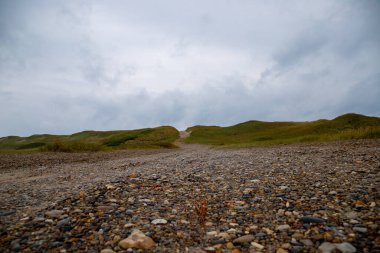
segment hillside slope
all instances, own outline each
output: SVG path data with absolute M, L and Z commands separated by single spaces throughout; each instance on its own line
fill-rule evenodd
M 185 141 L 188 143 L 195 143 L 216 145 L 223 146 L 245 146 L 275 144 L 283 144 L 301 142 L 326 141 L 333 140 L 376 138 L 380 138 L 380 118 L 367 116 L 356 114 L 346 114 L 331 120 L 320 120 L 309 122 L 274 122 L 250 121 L 232 126 L 227 127 L 209 126 L 196 126 L 186 129 L 191 133 L 190 137 Z
M 169 148 L 174 147 L 174 142 L 179 136 L 179 132 L 175 128 L 168 126 L 162 126 L 162 127 L 133 130 L 107 131 L 85 131 L 69 135 L 34 135 L 27 137 L 11 136 L 0 138 L 0 151 L 11 151 L 15 152 L 28 151 L 61 151 L 65 152 L 86 151 L 111 150 L 120 149 L 151 148 Z

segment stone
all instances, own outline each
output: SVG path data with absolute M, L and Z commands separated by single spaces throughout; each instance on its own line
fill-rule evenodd
M 360 233 L 367 233 L 367 228 L 363 227 L 354 227 L 353 230 Z
M 102 212 L 108 212 L 113 210 L 114 208 L 115 207 L 111 206 L 101 205 L 103 206 L 98 206 L 97 209 L 97 211 Z
M 69 225 L 71 220 L 69 219 L 71 218 L 66 218 L 64 219 L 59 221 L 57 224 L 58 227 L 62 227 L 66 225 Z
M 280 248 L 278 249 L 277 249 L 276 253 L 288 253 L 288 251 L 284 249 Z
M 286 249 L 290 249 L 291 248 L 291 244 L 289 243 L 283 243 L 281 246 L 281 248 Z
M 356 248 L 354 246 L 347 242 L 342 242 L 344 243 L 336 244 L 337 249 L 339 250 L 343 253 L 354 253 L 356 252 Z
M 226 246 L 228 249 L 232 249 L 236 246 L 234 246 L 233 243 L 229 242 L 226 244 Z
M 349 219 L 356 219 L 358 217 L 358 213 L 354 211 L 352 211 L 345 214 L 345 216 Z
M 64 212 L 61 210 L 50 210 L 52 211 L 48 211 L 44 214 L 47 216 L 51 218 L 59 218 Z
M 188 253 L 205 253 L 207 252 L 202 249 L 197 247 L 192 247 L 188 249 Z
M 104 249 L 99 252 L 101 253 L 114 253 L 116 252 L 110 249 Z
M 16 213 L 16 210 L 0 210 L 0 216 L 6 216 L 11 215 Z
M 281 225 L 277 226 L 276 230 L 281 231 L 286 231 L 290 229 L 290 226 L 287 224 L 283 224 L 285 225 Z
M 22 250 L 22 248 L 19 242 L 20 242 L 20 239 L 16 239 L 12 241 L 10 245 L 12 250 L 14 251 L 18 251 Z
M 147 236 L 139 230 L 134 230 L 130 235 L 128 238 L 124 239 L 119 242 L 119 246 L 124 249 L 132 248 L 136 248 L 146 250 L 154 246 L 155 246 L 155 242 L 149 237 Z
M 132 223 L 128 223 L 124 225 L 124 228 L 128 228 L 127 229 L 135 226 L 136 225 Z
M 219 233 L 216 231 L 210 231 L 206 233 L 206 235 L 211 236 L 215 236 Z
M 115 235 L 113 239 L 112 240 L 113 243 L 116 244 L 121 240 L 121 237 L 119 235 Z
M 303 245 L 311 247 L 315 245 L 314 244 L 310 239 L 301 239 L 300 241 Z
M 267 234 L 262 232 L 259 232 L 255 234 L 255 237 L 260 240 L 263 239 L 265 239 L 267 236 Z
M 226 232 L 222 232 L 218 234 L 218 237 L 225 239 L 227 239 L 231 238 L 230 234 Z
M 253 235 L 249 234 L 250 235 L 245 235 L 235 239 L 234 241 L 233 239 L 233 243 L 236 244 L 241 244 L 248 243 L 252 242 L 255 238 Z
M 337 248 L 335 244 L 327 242 L 323 242 L 318 248 L 318 250 L 322 253 L 330 253 Z
M 264 249 L 264 246 L 258 243 L 254 242 L 252 242 L 251 245 L 255 248 L 259 249 L 260 250 Z
M 110 184 L 106 184 L 107 191 L 108 190 L 116 189 L 116 187 L 114 185 Z
M 156 219 L 151 222 L 151 223 L 155 225 L 161 225 L 166 224 L 169 222 L 167 220 L 163 219 Z
M 214 253 L 215 251 L 215 247 L 206 247 L 204 250 L 208 253 Z
M 308 216 L 304 216 L 299 219 L 304 223 L 323 223 L 326 221 L 320 218 Z

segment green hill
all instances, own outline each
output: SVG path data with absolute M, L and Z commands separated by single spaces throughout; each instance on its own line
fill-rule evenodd
M 320 120 L 309 122 L 274 122 L 250 121 L 232 126 L 227 127 L 209 126 L 196 126 L 188 128 L 187 131 L 191 132 L 190 137 L 186 139 L 186 143 L 191 143 L 208 144 L 220 146 L 246 146 L 293 143 L 352 139 L 375 138 L 380 138 L 380 118 L 367 116 L 356 114 L 346 114 L 331 120 Z
M 162 126 L 162 127 L 133 130 L 107 131 L 85 131 L 69 135 L 34 135 L 27 137 L 11 136 L 0 138 L 0 151 L 7 152 L 54 151 L 71 152 L 108 150 L 150 148 L 170 148 L 175 147 L 173 143 L 179 137 L 179 133 L 175 128 L 168 126 Z

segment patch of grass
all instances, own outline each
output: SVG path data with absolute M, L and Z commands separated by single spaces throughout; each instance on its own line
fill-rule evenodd
M 93 152 L 97 151 L 104 150 L 103 146 L 99 144 L 94 143 L 78 142 L 54 142 L 54 143 L 46 145 L 46 146 L 39 150 L 42 150 L 40 151 L 59 152 Z
M 308 142 L 313 142 L 354 139 L 380 138 L 380 118 L 375 117 L 371 117 L 355 114 L 346 114 L 331 120 L 320 120 L 309 122 L 273 122 L 251 121 L 228 127 L 206 126 L 196 126 L 186 129 L 191 132 L 191 136 L 184 141 L 187 143 L 195 143 L 229 147 L 243 147 L 261 145 L 286 144 Z
M 179 136 L 179 132 L 175 128 L 168 126 L 162 126 L 162 127 L 131 130 L 107 131 L 85 131 L 69 135 L 34 135 L 27 137 L 12 136 L 0 138 L 0 152 L 23 152 L 27 151 L 34 152 L 38 151 L 61 152 L 76 152 L 101 151 L 99 150 L 110 151 L 120 149 L 141 149 L 164 148 L 171 148 L 175 147 L 174 142 Z
M 46 145 L 46 143 L 40 142 L 33 142 L 31 143 L 25 144 L 20 146 L 15 149 L 17 150 L 28 149 L 32 149 L 39 148 Z
M 110 147 L 113 147 L 118 146 L 126 142 L 126 141 L 133 140 L 139 137 L 137 136 L 139 135 L 126 135 L 128 136 L 114 137 L 110 139 L 103 143 L 106 145 Z

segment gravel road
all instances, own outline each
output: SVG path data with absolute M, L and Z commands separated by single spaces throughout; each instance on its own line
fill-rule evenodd
M 30 154 L 0 154 L 0 252 L 143 252 L 275 252 L 279 253 L 290 252 L 380 252 L 380 197 L 380 140 L 351 141 L 235 149 L 214 149 L 198 145 L 182 145 L 179 149 L 76 154 L 54 153 Z

